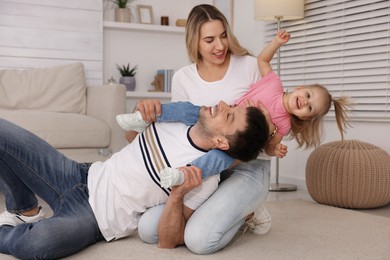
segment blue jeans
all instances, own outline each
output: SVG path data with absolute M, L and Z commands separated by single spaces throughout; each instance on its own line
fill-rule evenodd
M 181 122 L 187 125 L 193 125 L 197 122 L 199 114 L 200 106 L 196 106 L 189 102 L 170 102 L 172 103 L 162 104 L 162 111 L 161 115 L 157 117 L 157 122 Z M 196 166 L 202 170 L 202 177 L 203 179 L 213 175 L 219 174 L 219 173 L 228 168 L 236 161 L 224 152 L 215 148 L 204 155 L 198 158 L 191 162 L 192 165 Z
M 103 239 L 93 212 L 88 202 L 87 176 L 89 164 L 81 164 L 67 158 L 43 140 L 31 133 L 5 120 L 0 119 L 0 186 L 5 198 L 6 207 L 8 211 L 13 212 L 24 211 L 35 208 L 38 204 L 36 196 L 42 198 L 53 210 L 53 216 L 35 223 L 27 223 L 14 226 L 0 226 L 0 252 L 12 255 L 21 259 L 33 258 L 48 259 L 65 257 L 79 251 L 84 248 Z
M 214 194 L 194 212 L 187 223 L 185 230 L 185 244 L 191 251 L 197 254 L 210 254 L 218 251 L 224 247 L 232 240 L 234 236 L 245 221 L 245 217 L 256 210 L 265 200 L 268 193 L 270 174 L 270 161 L 258 159 L 247 163 L 241 163 L 230 170 L 225 171 L 222 175 L 227 174 L 231 176 L 222 182 Z M 163 204 L 150 209 L 141 216 L 138 227 L 138 232 L 141 239 L 148 243 L 158 243 L 158 234 L 157 229 L 160 216 L 164 208 Z

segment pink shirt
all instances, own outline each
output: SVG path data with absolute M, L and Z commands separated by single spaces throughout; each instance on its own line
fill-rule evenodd
M 251 99 L 256 102 L 260 100 L 269 112 L 273 122 L 277 127 L 278 131 L 281 135 L 286 136 L 289 132 L 291 128 L 291 116 L 286 110 L 283 104 L 283 100 L 282 100 L 284 91 L 283 88 L 282 83 L 280 79 L 275 72 L 271 71 L 259 81 L 251 85 L 247 93 L 237 100 L 235 103 L 239 105 L 245 105 L 245 100 Z

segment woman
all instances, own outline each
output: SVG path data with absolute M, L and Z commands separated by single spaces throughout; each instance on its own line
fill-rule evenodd
M 231 104 L 249 90 L 250 85 L 258 81 L 260 77 L 256 58 L 251 56 L 247 50 L 241 46 L 231 30 L 226 19 L 220 11 L 211 5 L 198 5 L 193 8 L 188 17 L 186 28 L 186 44 L 189 56 L 193 63 L 178 70 L 173 77 L 172 86 L 172 101 L 187 101 L 199 105 L 214 105 L 220 100 L 224 100 L 227 104 Z M 268 193 L 270 166 L 270 159 L 266 156 L 247 163 L 240 163 L 233 168 L 222 173 L 221 178 L 228 176 L 219 186 L 216 192 L 201 206 L 196 210 L 186 224 L 184 239 L 186 246 L 193 252 L 199 254 L 208 254 L 216 252 L 226 246 L 246 220 L 249 227 L 256 233 L 266 233 L 270 226 L 270 218 L 267 211 L 262 209 L 261 205 L 265 200 Z M 150 209 L 142 216 L 139 225 L 139 234 L 142 240 L 149 243 L 157 243 L 158 239 L 157 232 L 158 221 L 165 205 L 161 205 Z M 161 103 L 157 100 L 140 101 L 136 107 L 147 121 L 155 121 L 155 115 L 161 113 Z M 261 226 L 257 226 L 259 218 L 264 220 Z M 254 211 L 255 215 L 251 216 Z

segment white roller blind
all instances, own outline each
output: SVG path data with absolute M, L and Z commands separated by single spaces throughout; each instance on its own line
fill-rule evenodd
M 345 94 L 353 99 L 354 105 L 351 119 L 386 121 L 390 120 L 389 104 L 390 88 L 390 0 L 352 0 L 348 1 L 336 0 L 306 0 L 305 7 L 305 19 L 296 21 L 285 21 L 281 22 L 281 28 L 288 30 L 292 35 L 291 40 L 281 48 L 281 76 L 285 89 L 290 89 L 298 85 L 318 83 L 324 85 L 335 98 Z M 277 28 L 275 23 L 269 23 L 266 28 L 267 42 L 273 39 Z M 277 66 L 275 58 L 271 63 L 276 71 Z M 328 114 L 328 118 L 334 118 L 334 112 Z

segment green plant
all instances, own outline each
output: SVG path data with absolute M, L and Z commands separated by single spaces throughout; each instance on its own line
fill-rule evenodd
M 124 77 L 128 76 L 126 77 L 131 77 L 135 76 L 137 68 L 137 65 L 131 68 L 130 69 L 130 65 L 128 62 L 127 66 L 125 65 L 120 66 L 117 64 L 116 63 L 117 68 L 122 76 Z
M 126 8 L 127 6 L 127 4 L 129 0 L 112 0 L 110 1 L 119 7 L 117 8 Z

